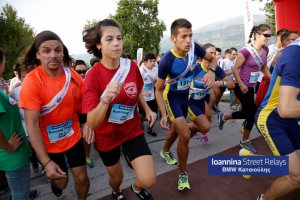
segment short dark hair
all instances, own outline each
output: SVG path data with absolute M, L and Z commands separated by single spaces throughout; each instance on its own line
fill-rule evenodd
M 288 29 L 283 28 L 283 29 L 278 30 L 276 33 L 277 36 L 281 36 L 284 32 L 288 32 Z
M 178 29 L 183 28 L 188 28 L 188 29 L 192 28 L 192 24 L 187 20 L 183 18 L 179 18 L 172 22 L 171 27 L 171 35 L 172 35 L 176 36 L 178 32 Z
M 211 47 L 216 47 L 214 45 L 210 43 L 207 43 L 202 46 L 205 50 Z
M 226 49 L 224 53 L 225 54 L 230 53 L 230 49 Z
M 86 67 L 86 63 L 82 60 L 76 60 L 75 63 L 75 67 L 78 65 L 85 65 Z
M 18 71 L 19 70 L 21 65 L 17 63 L 18 64 L 14 64 L 12 68 L 14 72 L 15 71 Z
M 232 51 L 238 51 L 235 47 L 231 47 L 229 50 L 230 53 L 232 53 Z
M 156 57 L 153 53 L 149 53 L 144 56 L 144 61 L 147 61 L 152 59 L 156 59 Z
M 90 64 L 92 68 L 94 64 L 100 61 L 100 59 L 95 57 L 91 59 L 90 60 Z
M 288 39 L 291 34 L 291 32 L 289 31 L 287 31 L 283 33 L 280 37 L 280 38 L 281 43 L 285 43 L 283 42 Z
M 216 46 L 216 51 L 221 53 L 222 52 L 221 48 L 217 47 Z

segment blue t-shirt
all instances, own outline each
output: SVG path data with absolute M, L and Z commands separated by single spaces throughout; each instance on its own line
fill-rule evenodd
M 199 100 L 205 97 L 208 93 L 208 91 L 204 85 L 203 81 L 202 80 L 204 76 L 205 76 L 208 71 L 209 70 L 205 69 L 202 65 L 197 64 L 194 70 L 194 75 L 192 85 L 193 88 L 204 89 L 206 90 L 200 91 L 198 92 L 200 93 L 193 93 L 191 94 L 191 98 L 195 99 L 199 99 Z M 222 79 L 226 77 L 227 76 L 223 69 L 221 67 L 217 66 L 215 74 L 215 77 L 218 78 Z
M 262 109 L 271 111 L 275 109 L 276 113 L 279 99 L 279 86 L 283 85 L 297 87 L 295 88 L 300 88 L 300 37 L 294 42 L 292 43 L 284 49 L 276 65 L 271 77 L 270 84 L 269 88 L 263 101 L 261 105 Z M 300 100 L 300 94 L 298 94 L 297 99 Z
M 165 80 L 168 76 L 169 80 L 177 77 L 184 72 L 188 64 L 188 53 L 186 54 L 185 59 L 185 60 L 174 52 L 175 51 L 171 50 L 164 55 L 160 61 L 158 68 L 158 76 L 159 78 Z M 191 69 L 185 76 L 176 83 L 175 84 L 171 84 L 167 83 L 166 85 L 166 89 L 169 90 L 173 92 L 183 93 L 187 93 L 189 89 L 190 83 L 192 82 L 193 76 L 193 69 Z M 195 64 L 197 59 L 197 57 L 203 58 L 206 54 L 206 52 L 201 46 L 196 43 L 193 44 L 195 44 L 194 55 L 193 64 Z

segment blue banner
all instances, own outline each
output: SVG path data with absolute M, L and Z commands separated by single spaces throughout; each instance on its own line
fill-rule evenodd
M 289 165 L 287 156 L 208 156 L 208 174 L 211 175 L 253 175 L 268 176 L 289 175 Z

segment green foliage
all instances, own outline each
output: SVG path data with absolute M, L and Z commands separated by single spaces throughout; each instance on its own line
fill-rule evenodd
M 11 5 L 7 4 L 3 6 L 0 12 L 0 47 L 5 51 L 6 59 L 6 69 L 3 75 L 4 79 L 8 79 L 13 77 L 12 66 L 16 63 L 18 58 L 23 55 L 26 50 L 26 48 L 30 45 L 34 38 L 34 32 L 32 28 L 27 24 L 26 24 L 24 19 L 17 16 L 17 12 Z
M 267 18 L 267 23 L 271 26 L 273 34 L 274 33 L 276 33 L 276 27 L 275 10 L 275 6 L 273 0 L 257 0 L 264 3 L 265 3 L 264 7 L 263 9 Z M 252 0 L 254 1 L 256 0 Z
M 159 44 L 161 39 L 163 35 L 163 31 L 166 30 L 165 24 L 157 18 L 158 16 L 158 0 L 119 0 L 118 7 L 115 15 L 110 17 L 118 22 L 122 26 L 123 40 L 124 43 L 123 52 L 128 54 L 132 56 L 132 57 L 136 57 L 136 52 L 138 48 L 143 48 L 144 54 L 151 52 L 155 54 L 159 54 Z

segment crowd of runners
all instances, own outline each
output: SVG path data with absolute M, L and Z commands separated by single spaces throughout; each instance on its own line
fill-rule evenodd
M 112 19 L 101 20 L 94 26 L 84 30 L 82 39 L 88 52 L 94 56 L 89 71 L 84 60 L 75 60 L 70 56 L 67 48 L 56 32 L 44 31 L 38 34 L 20 62 L 13 67 L 16 77 L 11 80 L 9 86 L 1 77 L 0 105 L 0 188 L 2 192 L 10 188 L 12 199 L 34 199 L 37 192 L 29 189 L 30 175 L 30 168 L 35 172 L 42 170 L 49 180 L 54 197 L 60 197 L 69 180 L 68 167 L 73 177 L 77 199 L 87 199 L 90 183 L 86 167 L 93 168 L 94 164 L 90 157 L 91 144 L 94 144 L 108 174 L 113 199 L 120 200 L 126 199 L 120 188 L 124 175 L 120 159 L 122 151 L 136 175 L 130 190 L 140 199 L 154 199 L 153 195 L 147 191 L 156 184 L 156 173 L 154 160 L 144 135 L 143 120 L 149 121 L 145 132 L 153 137 L 158 135 L 153 129 L 154 122 L 159 121 L 160 127 L 168 132 L 164 144 L 161 148 L 160 155 L 168 165 L 178 165 L 179 170 L 177 190 L 191 190 L 187 165 L 189 150 L 189 141 L 193 136 L 205 145 L 210 143 L 209 134 L 212 118 L 212 111 L 218 114 L 218 126 L 221 131 L 225 123 L 231 119 L 244 119 L 242 127 L 232 127 L 240 128 L 243 134 L 239 143 L 241 155 L 252 155 L 258 153 L 249 138 L 252 129 L 255 124 L 275 156 L 287 155 L 289 159 L 289 175 L 278 178 L 264 194 L 258 194 L 257 200 L 276 199 L 300 188 L 300 127 L 298 123 L 300 116 L 300 42 L 297 31 L 282 29 L 277 31 L 275 44 L 267 46 L 272 34 L 270 26 L 263 24 L 253 27 L 250 34 L 248 44 L 238 51 L 234 46 L 227 49 L 222 57 L 222 50 L 211 43 L 199 44 L 193 41 L 192 24 L 186 19 L 178 18 L 170 26 L 173 48 L 160 57 L 150 52 L 145 55 L 143 61 L 138 63 L 122 52 L 123 48 L 122 27 Z M 224 113 L 217 107 L 225 90 L 229 91 L 231 113 Z M 0 50 L 0 75 L 5 70 L 5 53 Z M 176 142 L 177 158 L 170 150 Z

